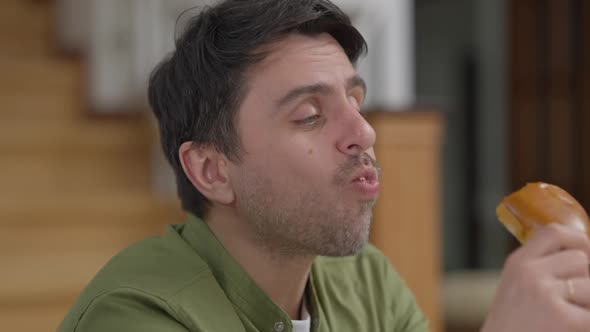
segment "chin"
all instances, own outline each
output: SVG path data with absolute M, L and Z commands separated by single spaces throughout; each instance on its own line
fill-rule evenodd
M 324 244 L 321 249 L 319 254 L 322 256 L 338 257 L 351 256 L 358 254 L 365 246 L 368 243 L 371 220 L 371 215 L 369 214 L 353 221 L 349 221 L 348 225 L 340 227 L 336 232 L 338 234 L 333 234 Z
M 342 257 L 353 256 L 361 252 L 363 248 L 367 245 L 368 241 L 368 235 L 366 238 L 360 239 L 352 243 L 349 243 L 335 251 L 329 252 L 321 256 L 338 257 Z

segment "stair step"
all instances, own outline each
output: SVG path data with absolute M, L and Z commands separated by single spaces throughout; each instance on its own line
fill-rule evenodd
M 83 69 L 79 61 L 73 61 L 67 58 L 34 56 L 28 57 L 2 56 L 0 59 L 0 69 L 2 76 L 0 79 L 0 90 L 3 95 L 19 95 L 31 97 L 36 95 L 67 94 L 71 96 L 73 91 L 78 91 L 83 82 L 82 71 Z
M 166 224 L 183 221 L 182 219 L 176 220 L 164 218 L 156 221 L 151 218 L 143 220 L 134 220 L 118 223 L 86 223 L 54 224 L 49 221 L 36 224 L 20 224 L 4 225 L 0 234 L 0 257 L 8 256 L 47 255 L 52 254 L 59 255 L 70 252 L 91 252 L 100 248 L 119 250 L 132 243 L 151 235 L 163 234 Z
M 106 227 L 110 224 L 118 225 L 123 224 L 139 224 L 146 223 L 146 220 L 169 220 L 181 217 L 183 213 L 180 209 L 180 204 L 175 197 L 163 197 L 141 190 L 131 190 L 115 192 L 111 190 L 102 192 L 90 191 L 86 194 L 74 193 L 63 193 L 55 192 L 51 195 L 33 190 L 25 193 L 19 192 L 12 194 L 5 192 L 0 198 L 0 227 L 7 227 L 11 225 L 52 225 L 56 227 L 60 225 L 72 226 L 81 225 L 98 225 Z
M 24 157 L 16 159 L 11 158 L 3 161 L 0 165 L 0 182 L 4 188 L 10 189 L 8 194 L 12 195 L 16 192 L 27 192 L 36 191 L 51 194 L 58 194 L 62 192 L 75 192 L 81 194 L 94 191 L 118 191 L 128 189 L 149 189 L 150 179 L 151 174 L 149 161 L 145 157 L 145 153 L 140 153 L 128 155 L 123 155 L 119 158 L 105 158 L 105 154 L 71 155 L 67 157 L 49 159 L 42 159 L 37 156 Z M 2 190 L 0 196 L 4 195 Z
M 58 301 L 42 305 L 32 306 L 34 305 L 23 305 L 17 306 L 10 304 L 0 308 L 0 322 L 2 322 L 2 330 L 7 331 L 34 332 L 46 332 L 55 331 L 73 302 L 74 298 Z
M 97 249 L 93 252 L 74 251 L 67 253 L 60 253 L 60 255 L 38 253 L 34 255 L 4 256 L 0 256 L 0 262 L 11 268 L 0 273 L 0 281 L 4 284 L 0 285 L 0 305 L 4 306 L 11 302 L 22 302 L 35 303 L 35 299 L 45 302 L 52 300 L 79 293 L 98 271 L 116 252 L 115 248 L 110 249 Z
M 135 242 L 148 237 L 164 234 L 166 224 L 183 222 L 180 218 L 175 220 L 163 218 L 157 222 L 152 220 L 139 224 L 122 223 L 92 224 L 85 223 L 65 225 L 54 225 L 49 222 L 42 225 L 12 225 L 5 227 L 0 235 L 0 265 L 11 267 L 0 274 L 0 305 L 14 301 L 27 303 L 27 299 L 43 299 L 47 301 L 79 292 L 95 274 L 111 257 L 124 248 Z
M 75 121 L 81 122 L 86 115 L 83 111 L 86 107 L 82 97 L 73 97 L 71 93 L 66 95 L 62 93 L 64 92 L 51 94 L 41 93 L 36 94 L 23 92 L 10 94 L 0 91 L 0 99 L 2 102 L 3 108 L 0 114 L 0 126 L 12 125 L 15 123 L 19 123 L 31 125 L 36 122 L 45 126 L 51 123 L 60 123 L 64 124 L 71 123 Z M 39 105 L 43 105 L 43 109 L 39 110 Z
M 55 16 L 47 14 L 53 10 L 48 7 L 52 7 L 55 1 L 34 1 L 12 0 L 2 0 L 0 3 L 0 39 L 2 42 L 2 54 L 19 56 L 37 53 L 46 53 L 51 47 L 51 43 L 55 35 L 53 28 Z M 26 21 L 22 20 L 26 17 Z
M 123 150 L 132 149 L 147 152 L 157 142 L 156 130 L 143 120 L 135 120 L 125 121 L 114 119 L 108 121 L 99 119 L 85 118 L 83 119 L 72 119 L 61 121 L 51 119 L 36 121 L 14 120 L 0 121 L 0 152 L 4 155 L 10 152 L 18 153 L 20 151 L 58 150 L 52 152 L 78 150 L 83 149 L 89 151 L 96 149 L 106 149 Z

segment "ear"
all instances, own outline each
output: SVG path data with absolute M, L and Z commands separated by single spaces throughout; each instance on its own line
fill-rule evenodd
M 228 173 L 227 160 L 223 154 L 208 146 L 197 145 L 192 142 L 184 142 L 179 149 L 179 158 L 185 174 L 198 191 L 202 193 L 205 197 L 211 201 L 226 205 L 234 202 L 235 196 Z

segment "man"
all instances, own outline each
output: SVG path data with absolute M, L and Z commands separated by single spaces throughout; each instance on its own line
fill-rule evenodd
M 373 205 L 379 190 L 379 170 L 372 150 L 376 134 L 360 114 L 366 88 L 353 65 L 366 50 L 365 41 L 337 7 L 325 0 L 227 0 L 198 14 L 177 42 L 175 52 L 152 73 L 149 91 L 150 102 L 160 126 L 163 149 L 175 172 L 182 207 L 193 215 L 185 224 L 171 227 L 165 235 L 136 243 L 112 259 L 86 288 L 57 331 L 277 331 L 366 331 L 427 332 L 427 323 L 406 286 L 381 253 L 366 243 Z M 590 324 L 590 285 L 587 268 L 590 245 L 583 235 L 557 226 L 542 230 L 509 260 L 497 299 L 483 332 L 537 331 L 584 331 Z

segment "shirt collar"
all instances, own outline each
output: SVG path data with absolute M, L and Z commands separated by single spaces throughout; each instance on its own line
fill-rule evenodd
M 273 303 L 269 296 L 261 289 L 255 283 L 226 250 L 210 229 L 206 222 L 195 216 L 191 215 L 186 223 L 180 230 L 180 234 L 191 247 L 196 250 L 209 266 L 216 279 L 230 301 L 256 326 L 263 330 L 288 332 L 292 330 L 291 319 L 283 310 Z M 307 291 L 308 301 L 308 308 L 312 318 L 312 330 L 316 330 L 319 323 L 321 306 L 319 304 L 313 282 L 313 271 Z

